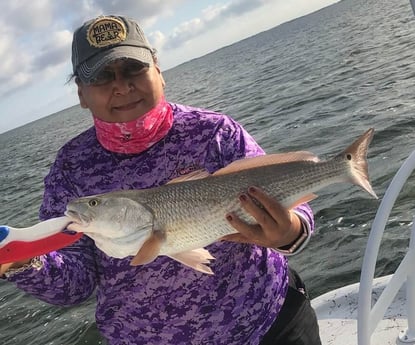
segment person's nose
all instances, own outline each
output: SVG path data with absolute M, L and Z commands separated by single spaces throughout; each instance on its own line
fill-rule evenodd
M 134 88 L 134 84 L 133 84 L 131 79 L 127 77 L 126 77 L 121 73 L 117 71 L 114 76 L 113 85 L 114 94 L 119 95 L 125 95 L 129 93 Z

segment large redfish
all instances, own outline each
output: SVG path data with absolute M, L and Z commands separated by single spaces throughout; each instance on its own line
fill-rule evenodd
M 210 175 L 206 173 L 194 173 L 184 179 L 176 180 L 160 187 L 142 190 L 124 190 L 72 200 L 67 206 L 66 214 L 74 222 L 67 228 L 85 233 L 95 240 L 96 245 L 110 256 L 121 258 L 137 254 L 131 264 L 142 264 L 152 261 L 159 255 L 166 255 L 201 272 L 212 273 L 211 269 L 206 265 L 213 257 L 203 247 L 229 234 L 237 232 L 225 220 L 225 213 L 234 212 L 247 222 L 255 223 L 254 219 L 241 208 L 238 197 L 240 193 L 247 192 L 248 186 L 257 186 L 278 200 L 283 206 L 290 208 L 314 198 L 314 192 L 333 183 L 348 182 L 358 185 L 376 198 L 376 194 L 369 183 L 366 157 L 369 144 L 375 130 L 369 129 L 351 145 L 338 155 L 327 161 L 321 161 L 310 152 L 296 152 L 255 157 L 236 161 Z

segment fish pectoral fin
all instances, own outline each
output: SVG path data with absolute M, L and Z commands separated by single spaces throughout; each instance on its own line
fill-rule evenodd
M 210 254 L 208 250 L 201 248 L 193 250 L 184 252 L 177 253 L 169 256 L 171 258 L 181 263 L 198 271 L 203 273 L 212 275 L 214 274 L 210 267 L 205 264 L 210 263 L 210 260 L 216 259 Z
M 144 243 L 137 253 L 133 258 L 129 264 L 133 266 L 142 265 L 152 262 L 159 254 L 161 246 L 164 240 L 163 234 L 159 231 L 154 231 L 150 236 Z
M 319 196 L 315 195 L 317 194 L 311 193 L 304 196 L 299 199 L 298 199 L 293 203 L 286 208 L 291 209 L 292 209 L 300 205 L 311 201 L 317 198 Z

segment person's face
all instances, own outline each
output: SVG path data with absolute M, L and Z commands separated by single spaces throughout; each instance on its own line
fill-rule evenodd
M 127 60 L 117 60 L 104 67 L 92 83 L 86 84 L 77 79 L 78 93 L 80 101 L 80 105 L 84 108 L 89 108 L 93 115 L 102 120 L 108 122 L 127 122 L 138 118 L 143 115 L 157 105 L 160 101 L 164 94 L 164 81 L 158 66 L 153 63 L 151 67 L 144 66 L 137 61 L 125 59 Z

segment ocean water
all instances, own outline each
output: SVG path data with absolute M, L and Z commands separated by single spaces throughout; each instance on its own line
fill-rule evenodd
M 415 19 L 408 0 L 343 0 L 333 5 L 164 72 L 167 98 L 172 101 L 221 111 L 232 116 L 245 126 L 268 153 L 295 150 L 309 150 L 324 158 L 339 152 L 370 127 L 375 127 L 375 135 L 369 151 L 369 171 L 374 189 L 381 198 L 398 168 L 415 147 Z M 379 203 L 357 187 L 338 184 L 319 192 L 319 198 L 311 202 L 316 218 L 316 233 L 306 250 L 299 256 L 290 258 L 291 265 L 300 272 L 308 287 L 312 297 L 359 280 L 361 263 L 372 221 Z M 35 224 L 42 195 L 43 181 L 59 147 L 72 137 L 92 125 L 89 113 L 76 106 L 0 135 L 0 224 L 21 227 Z M 6 345 L 74 345 L 102 343 L 94 322 L 94 297 L 78 307 L 58 308 L 39 301 L 15 289 L 12 284 L 0 281 L 0 343 Z M 407 247 L 415 197 L 414 179 L 410 177 L 392 212 L 380 250 L 376 272 L 378 276 L 392 273 L 404 255 Z

